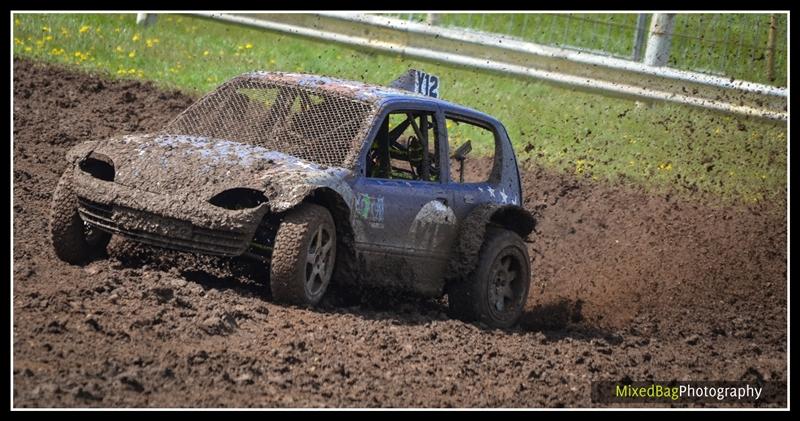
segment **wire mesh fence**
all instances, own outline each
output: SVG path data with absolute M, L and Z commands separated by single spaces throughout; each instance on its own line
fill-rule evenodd
M 786 87 L 787 67 L 787 14 L 750 14 L 736 13 L 708 14 L 677 14 L 668 65 L 673 68 L 694 71 Z M 509 36 L 525 41 L 600 54 L 619 58 L 641 61 L 650 27 L 651 15 L 634 13 L 620 14 L 591 13 L 587 14 L 529 13 L 506 14 L 445 13 L 435 15 L 432 23 L 441 26 Z M 394 17 L 409 21 L 429 22 L 429 14 L 412 14 L 389 14 Z
M 179 115 L 163 129 L 163 134 L 200 136 L 215 139 L 228 139 L 258 146 L 296 156 L 323 165 L 350 166 L 359 150 L 361 136 L 368 125 L 369 117 L 374 110 L 370 103 L 354 99 L 338 93 L 333 89 L 293 80 L 291 76 L 274 73 L 250 73 L 232 79 L 204 97 Z

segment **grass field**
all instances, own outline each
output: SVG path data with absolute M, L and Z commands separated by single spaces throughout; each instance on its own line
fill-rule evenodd
M 786 190 L 787 124 L 733 117 L 677 105 L 638 106 L 632 101 L 568 90 L 527 79 L 474 71 L 378 53 L 186 16 L 162 15 L 153 27 L 136 27 L 134 14 L 15 14 L 13 30 L 14 55 L 107 73 L 113 77 L 150 80 L 161 86 L 180 89 L 198 96 L 237 74 L 251 70 L 275 70 L 317 73 L 384 85 L 412 66 L 441 76 L 443 98 L 487 112 L 505 123 L 519 155 L 561 170 L 596 179 L 626 178 L 654 189 L 667 189 L 681 184 L 728 198 L 750 202 L 765 200 Z
M 782 86 L 786 86 L 787 76 L 787 14 L 776 14 L 775 63 L 775 81 L 768 80 L 766 53 L 769 34 L 770 14 L 738 13 L 681 13 L 676 16 L 669 66 L 680 69 L 700 71 L 750 81 Z M 624 58 L 632 58 L 636 29 L 637 13 L 547 14 L 507 14 L 499 13 L 485 14 L 445 13 L 439 15 L 438 25 L 509 35 L 525 40 L 543 44 L 590 50 Z M 390 14 L 397 18 L 421 22 L 426 20 L 427 14 Z M 650 19 L 648 14 L 644 28 L 649 29 Z

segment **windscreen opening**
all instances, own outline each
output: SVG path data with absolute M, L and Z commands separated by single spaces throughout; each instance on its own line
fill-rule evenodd
M 163 129 L 163 134 L 199 136 L 211 139 L 223 139 L 259 146 L 328 166 L 352 167 L 368 126 L 373 107 L 368 103 L 338 94 L 333 89 L 321 89 L 252 78 L 239 78 L 226 83 L 191 106 Z

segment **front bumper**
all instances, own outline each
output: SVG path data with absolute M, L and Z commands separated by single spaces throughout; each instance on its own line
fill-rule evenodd
M 75 193 L 78 197 L 78 210 L 81 217 L 86 223 L 102 230 L 140 242 L 160 247 L 194 253 L 224 256 L 238 256 L 247 251 L 257 228 L 267 210 L 266 203 L 256 208 L 235 211 L 219 208 L 190 195 L 160 195 L 135 189 L 112 182 L 99 180 L 76 169 L 73 176 Z

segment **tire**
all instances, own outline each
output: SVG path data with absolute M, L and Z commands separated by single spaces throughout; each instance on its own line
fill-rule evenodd
M 61 260 L 73 264 L 78 264 L 105 251 L 111 238 L 111 234 L 86 225 L 78 213 L 77 199 L 72 186 L 72 172 L 68 169 L 61 177 L 54 192 L 51 204 L 50 226 L 51 240 L 55 253 Z
M 334 221 L 329 211 L 322 206 L 306 203 L 288 212 L 280 224 L 276 234 L 270 268 L 270 285 L 273 298 L 276 302 L 306 306 L 314 306 L 319 303 L 327 289 L 334 271 L 336 259 L 336 234 Z
M 486 233 L 475 270 L 466 278 L 452 283 L 448 288 L 448 300 L 451 316 L 467 322 L 480 322 L 492 328 L 506 329 L 512 327 L 519 321 L 529 292 L 531 272 L 527 247 L 518 234 L 505 229 L 489 228 Z

